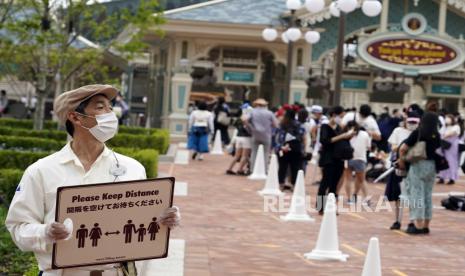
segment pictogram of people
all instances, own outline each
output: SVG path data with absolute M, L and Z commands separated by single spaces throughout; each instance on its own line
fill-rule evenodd
M 138 238 L 138 242 L 143 242 L 144 236 L 146 235 L 147 231 L 144 226 L 144 224 L 140 224 L 140 226 L 138 230 L 137 228 Z
M 86 226 L 83 224 L 79 226 L 81 228 L 76 231 L 76 237 L 78 240 L 78 248 L 84 248 L 85 246 L 85 240 L 88 236 L 88 229 L 84 227 Z
M 98 240 L 102 237 L 102 233 L 101 228 L 100 228 L 98 223 L 95 223 L 94 226 L 94 228 L 92 228 L 89 234 L 89 236 L 92 241 L 92 247 L 97 247 L 98 243 Z
M 155 216 L 153 219 L 152 217 L 152 221 L 149 225 L 147 230 L 150 235 L 150 240 L 152 241 L 156 239 L 156 234 L 159 232 L 160 228 L 159 223 L 158 225 L 157 219 Z
M 131 243 L 132 239 L 132 237 L 133 231 L 135 235 L 137 233 L 135 225 L 132 222 L 132 220 L 128 220 L 126 225 L 124 225 L 123 230 L 123 234 L 125 234 L 125 243 Z

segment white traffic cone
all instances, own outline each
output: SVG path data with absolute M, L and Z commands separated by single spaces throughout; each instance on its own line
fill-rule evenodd
M 264 188 L 260 191 L 258 193 L 263 196 L 267 195 L 274 196 L 279 196 L 284 194 L 280 191 L 279 185 L 278 174 L 278 165 L 277 156 L 274 154 L 272 154 L 268 170 L 268 175 L 265 184 Z
M 215 137 L 213 146 L 213 150 L 211 152 L 212 155 L 223 155 L 222 143 L 222 139 L 220 130 L 217 130 Z
M 249 176 L 248 179 L 253 180 L 266 180 L 267 178 L 266 172 L 265 169 L 265 163 L 264 150 L 263 145 L 259 145 L 258 151 L 256 156 L 252 175 Z
M 336 206 L 336 201 L 334 193 L 330 193 L 327 198 L 327 202 L 324 211 L 322 222 L 320 229 L 316 246 L 311 252 L 304 254 L 305 258 L 309 259 L 320 260 L 329 260 L 346 261 L 349 256 L 343 253 L 339 250 L 338 231 L 337 227 Z
M 382 276 L 381 263 L 379 244 L 379 242 L 378 238 L 374 237 L 372 237 L 369 242 L 369 244 L 365 261 L 363 269 L 362 276 Z
M 281 216 L 281 219 L 285 221 L 309 221 L 313 222 L 315 220 L 309 216 L 306 209 L 306 197 L 305 186 L 304 173 L 302 169 L 298 173 L 297 179 L 295 184 L 294 191 L 292 196 L 291 205 L 288 214 L 284 216 Z

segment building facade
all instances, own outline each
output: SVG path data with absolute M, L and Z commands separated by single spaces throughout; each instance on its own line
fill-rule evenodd
M 233 105 L 246 99 L 265 98 L 274 106 L 294 102 L 329 105 L 334 89 L 335 55 L 338 37 L 338 19 L 327 8 L 317 14 L 310 14 L 304 9 L 297 11 L 298 18 L 308 29 L 317 30 L 321 35 L 320 41 L 312 46 L 302 39 L 295 43 L 292 56 L 288 57 L 288 46 L 279 38 L 272 42 L 265 41 L 262 37 L 262 30 L 271 24 L 279 26 L 288 13 L 284 0 L 214 0 L 164 12 L 167 22 L 162 27 L 165 33 L 162 38 L 154 31 L 146 34 L 146 39 L 152 45 L 147 67 L 148 86 L 147 101 L 149 125 L 168 127 L 174 137 L 184 137 L 187 130 L 187 110 L 190 101 L 200 94 L 224 95 Z M 375 17 L 366 17 L 359 9 L 347 15 L 343 71 L 341 104 L 347 108 L 370 102 L 375 111 L 386 105 L 398 108 L 413 102 L 421 104 L 429 100 L 436 100 L 449 111 L 463 111 L 464 107 L 463 35 L 465 23 L 465 1 L 461 0 L 384 0 L 382 15 Z M 392 37 L 396 33 L 412 43 L 415 51 L 385 49 L 384 45 L 393 45 Z M 359 48 L 375 36 L 381 38 L 368 48 L 385 51 L 374 59 Z M 286 93 L 286 66 L 288 58 L 292 59 L 292 76 L 290 93 Z M 435 52 L 428 47 L 445 47 L 451 44 L 450 52 Z M 403 25 L 402 19 L 412 14 L 420 14 L 419 18 L 414 18 Z M 417 34 L 406 33 L 410 27 L 421 32 Z M 422 58 L 426 58 L 427 64 L 422 64 Z M 423 70 L 432 66 L 435 70 Z M 432 62 L 430 55 L 437 58 Z M 444 58 L 439 60 L 437 54 Z

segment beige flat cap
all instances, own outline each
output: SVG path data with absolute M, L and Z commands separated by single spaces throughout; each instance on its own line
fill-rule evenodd
M 253 102 L 254 107 L 255 106 L 257 105 L 262 106 L 267 106 L 268 104 L 268 103 L 265 99 L 261 98 L 257 99 Z
M 109 100 L 113 100 L 117 96 L 118 92 L 117 89 L 110 85 L 95 84 L 93 85 L 89 85 L 78 88 L 77 89 L 65 92 L 57 97 L 54 102 L 54 107 L 53 109 L 55 114 L 58 118 L 60 123 L 63 124 L 66 122 L 68 113 L 74 111 L 78 107 L 80 103 L 96 95 L 101 94 L 105 95 Z

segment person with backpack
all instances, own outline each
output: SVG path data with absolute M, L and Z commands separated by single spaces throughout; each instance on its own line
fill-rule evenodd
M 337 187 L 344 170 L 344 160 L 352 159 L 353 155 L 353 149 L 350 144 L 350 140 L 356 133 L 352 130 L 343 133 L 341 125 L 344 109 L 340 106 L 335 106 L 329 112 L 329 122 L 321 126 L 320 142 L 322 147 L 320 153 L 319 165 L 322 169 L 322 178 L 318 189 L 317 206 L 320 215 L 323 215 L 325 203 L 324 197 L 329 193 L 334 193 L 337 198 Z
M 395 164 L 398 160 L 398 150 L 401 145 L 410 135 L 413 131 L 417 129 L 420 121 L 420 117 L 418 113 L 414 111 L 408 113 L 407 117 L 404 123 L 400 126 L 395 129 L 389 138 L 388 141 L 392 150 L 391 153 L 391 163 L 394 168 Z M 395 221 L 390 228 L 392 230 L 399 230 L 401 227 L 401 223 L 402 219 L 400 210 L 401 206 L 401 194 L 405 195 L 405 191 L 401 188 L 401 182 L 403 181 L 403 177 L 393 172 L 388 176 L 385 191 L 385 197 L 389 202 L 395 201 Z
M 231 120 L 230 113 L 230 109 L 227 103 L 226 102 L 224 97 L 219 97 L 215 106 L 213 110 L 214 118 L 214 133 L 212 137 L 212 141 L 214 141 L 217 131 L 220 130 L 223 145 L 228 145 L 230 142 L 230 137 L 228 132 L 228 128 L 230 124 Z
M 286 189 L 292 190 L 295 184 L 298 172 L 302 167 L 305 147 L 306 143 L 305 130 L 301 124 L 295 119 L 296 115 L 294 110 L 287 110 L 276 131 L 275 136 L 275 151 L 277 155 L 279 164 L 278 175 L 280 185 L 284 191 Z M 289 184 L 285 183 L 287 173 L 290 168 L 291 183 Z

